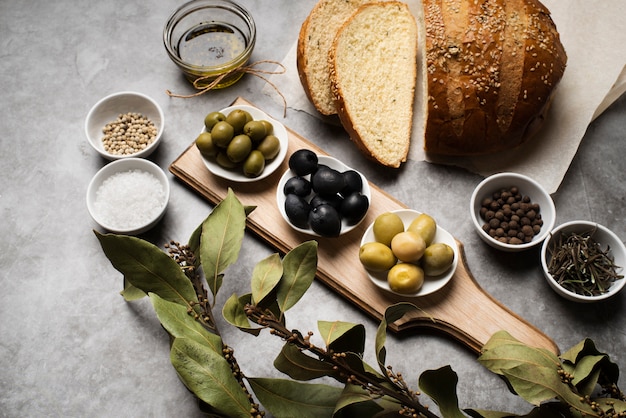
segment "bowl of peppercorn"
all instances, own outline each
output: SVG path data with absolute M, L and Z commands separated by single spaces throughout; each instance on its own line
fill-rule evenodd
M 554 228 L 542 245 L 541 260 L 545 278 L 552 289 L 562 297 L 571 301 L 586 303 L 595 302 L 607 299 L 617 294 L 626 284 L 624 276 L 624 269 L 626 265 L 626 248 L 623 242 L 616 234 L 606 227 L 594 222 L 577 220 L 565 223 Z
M 123 91 L 109 95 L 101 99 L 90 109 L 85 122 L 85 131 L 89 144 L 103 157 L 111 161 L 128 157 L 142 158 L 146 157 L 154 151 L 160 143 L 164 128 L 164 114 L 158 103 L 151 98 L 141 93 L 128 91 Z
M 474 226 L 481 239 L 489 245 L 500 250 L 510 252 L 517 252 L 527 250 L 541 244 L 546 238 L 554 226 L 556 217 L 556 212 L 553 200 L 544 187 L 532 178 L 518 173 L 505 172 L 495 174 L 486 178 L 480 182 L 473 192 L 470 201 L 470 215 Z

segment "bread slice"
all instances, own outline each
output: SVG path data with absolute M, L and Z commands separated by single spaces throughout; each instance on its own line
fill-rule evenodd
M 338 31 L 329 55 L 330 80 L 337 107 L 338 116 L 353 142 L 367 155 L 386 166 L 397 168 L 407 159 L 411 138 L 413 119 L 413 108 L 417 68 L 417 25 L 414 17 L 405 3 L 397 1 L 365 3 L 350 17 Z
M 299 76 L 305 92 L 308 98 L 317 110 L 324 115 L 333 115 L 337 113 L 334 98 L 331 91 L 328 64 L 328 55 L 337 32 L 342 25 L 354 12 L 359 6 L 373 0 L 320 0 L 313 8 L 303 23 L 299 34 L 297 46 L 297 67 Z

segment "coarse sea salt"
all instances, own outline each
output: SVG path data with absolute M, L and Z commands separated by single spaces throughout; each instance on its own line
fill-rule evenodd
M 115 229 L 125 230 L 143 226 L 158 216 L 165 203 L 165 190 L 160 181 L 150 173 L 137 169 L 115 173 L 104 181 L 97 191 L 94 206 L 97 217 L 102 223 Z

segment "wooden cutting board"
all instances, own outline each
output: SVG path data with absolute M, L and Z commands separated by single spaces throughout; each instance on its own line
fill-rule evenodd
M 462 243 L 457 241 L 461 256 L 456 270 L 451 280 L 445 287 L 431 295 L 415 298 L 401 297 L 382 290 L 370 281 L 358 258 L 361 235 L 380 213 L 407 207 L 370 182 L 372 197 L 369 211 L 362 223 L 351 232 L 336 238 L 318 238 L 318 279 L 342 296 L 376 319 L 380 319 L 389 305 L 402 301 L 410 302 L 422 309 L 390 326 L 396 332 L 423 327 L 437 330 L 459 341 L 477 353 L 496 331 L 505 330 L 521 341 L 531 346 L 545 348 L 555 353 L 559 352 L 557 345 L 539 330 L 496 300 L 481 288 L 469 270 Z M 297 149 L 308 148 L 319 154 L 326 155 L 323 150 L 288 128 L 289 146 L 286 159 L 276 172 L 258 182 L 246 183 L 231 182 L 213 175 L 205 166 L 198 150 L 193 143 L 169 166 L 170 172 L 214 204 L 225 198 L 229 187 L 233 189 L 239 200 L 245 205 L 253 205 L 257 207 L 248 218 L 248 228 L 277 250 L 284 254 L 301 243 L 314 238 L 292 229 L 280 215 L 276 201 L 276 187 L 281 176 L 288 168 L 288 158 Z M 253 105 L 239 97 L 233 104 Z

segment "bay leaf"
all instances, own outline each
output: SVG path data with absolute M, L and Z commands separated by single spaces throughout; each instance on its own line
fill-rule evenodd
M 285 255 L 283 259 L 283 276 L 277 288 L 277 299 L 280 310 L 284 313 L 298 302 L 308 289 L 312 283 L 317 272 L 317 242 L 313 240 L 302 243 L 294 248 Z
M 128 280 L 124 279 L 124 289 L 120 293 L 127 302 L 129 302 L 140 299 L 147 296 L 146 293 L 130 284 Z
M 327 349 L 338 353 L 349 352 L 355 353 L 363 355 L 365 347 L 365 339 L 366 335 L 365 328 L 362 324 L 355 324 L 346 322 L 336 321 L 331 322 L 325 321 L 318 321 L 318 329 L 326 345 Z
M 163 299 L 184 305 L 189 307 L 189 301 L 197 302 L 197 296 L 193 286 L 180 267 L 172 258 L 158 247 L 142 239 L 130 236 L 113 234 L 104 234 L 94 231 L 106 255 L 114 267 L 123 274 L 128 283 L 147 294 L 155 293 Z
M 221 337 L 209 331 L 190 315 L 184 306 L 164 300 L 152 292 L 149 296 L 158 318 L 162 325 L 167 330 L 169 334 L 176 338 L 187 338 L 209 347 L 219 354 L 222 354 L 223 345 Z
M 188 338 L 176 338 L 173 343 L 170 354 L 171 362 L 181 379 L 187 387 L 191 391 L 201 400 L 209 405 L 220 413 L 233 418 L 250 418 L 251 403 L 237 380 L 233 375 L 229 364 L 221 354 L 206 346 Z
M 332 416 L 337 401 L 341 395 L 342 388 L 321 384 L 304 383 L 285 379 L 259 378 L 248 378 L 250 386 L 261 403 L 275 418 L 327 418 Z
M 200 252 L 199 256 L 207 283 L 214 297 L 221 287 L 224 270 L 238 259 L 245 231 L 246 217 L 244 208 L 231 189 L 229 188 L 226 196 L 213 210 L 202 225 L 202 231 L 200 239 Z
M 450 366 L 445 366 L 436 370 L 426 370 L 419 377 L 418 382 L 420 389 L 434 400 L 437 404 L 443 416 L 447 418 L 465 418 L 463 412 L 459 409 L 458 400 L 456 389 L 457 389 L 458 377 L 456 373 L 452 370 Z
M 278 370 L 287 375 L 293 379 L 303 381 L 310 380 L 326 376 L 335 378 L 339 378 L 339 372 L 333 369 L 333 365 L 311 356 L 303 352 L 296 346 L 290 343 L 285 343 L 282 348 L 281 351 L 274 361 L 274 367 Z
M 246 294 L 240 297 L 234 294 L 224 303 L 222 310 L 222 315 L 227 322 L 243 331 L 247 332 L 256 336 L 258 336 L 262 329 L 252 324 L 245 313 L 245 308 L 246 304 L 250 303 L 252 296 L 251 294 Z
M 499 331 L 491 337 L 489 341 L 485 344 L 478 359 L 479 363 L 495 373 L 500 374 L 507 370 L 518 366 L 522 364 L 535 365 L 539 367 L 544 367 L 551 368 L 556 372 L 560 366 L 560 362 L 557 356 L 549 350 L 539 348 L 531 347 L 521 342 L 513 337 L 506 331 Z
M 386 338 L 386 333 L 388 325 L 393 323 L 403 317 L 408 312 L 419 309 L 415 305 L 405 302 L 401 302 L 396 304 L 388 306 L 385 311 L 385 313 L 377 330 L 375 342 L 376 357 L 378 362 L 379 367 L 384 375 L 386 376 L 386 350 L 385 346 Z
M 560 377 L 557 372 L 553 367 L 546 367 L 530 363 L 527 363 L 505 370 L 503 374 L 518 395 L 533 405 L 539 405 L 543 402 L 553 399 L 557 399 L 568 404 L 574 410 L 592 417 L 598 416 L 596 412 L 587 404 L 580 401 L 580 395 L 573 392 L 568 385 L 561 381 Z
M 251 283 L 252 293 L 252 304 L 258 304 L 268 295 L 275 289 L 282 277 L 283 273 L 283 266 L 279 254 L 273 254 L 258 262 L 255 266 L 252 273 Z

